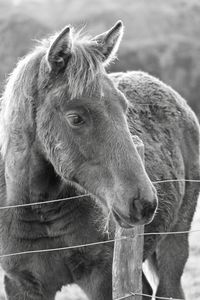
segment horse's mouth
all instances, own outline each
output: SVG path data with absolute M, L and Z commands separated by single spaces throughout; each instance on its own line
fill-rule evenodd
M 131 225 L 129 219 L 122 214 L 118 212 L 115 208 L 112 208 L 112 212 L 115 219 L 118 224 L 122 227 L 127 229 L 129 228 L 133 228 L 134 226 L 132 223 Z
M 150 217 L 144 216 L 143 217 L 135 215 L 131 215 L 130 217 L 124 216 L 119 210 L 114 207 L 113 206 L 112 211 L 114 218 L 116 221 L 120 226 L 121 227 L 128 229 L 128 228 L 132 228 L 135 226 L 139 226 L 149 224 L 152 220 L 153 216 L 151 215 Z

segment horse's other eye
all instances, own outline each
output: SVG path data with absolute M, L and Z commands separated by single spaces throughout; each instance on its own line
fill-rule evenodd
M 77 114 L 71 114 L 67 116 L 67 120 L 70 126 L 73 127 L 78 127 L 85 123 L 84 119 L 79 115 Z

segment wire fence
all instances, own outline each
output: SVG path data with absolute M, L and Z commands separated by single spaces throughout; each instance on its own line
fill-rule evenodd
M 154 299 L 167 300 L 183 300 L 185 299 L 175 298 L 169 297 L 171 298 L 166 297 L 162 297 L 154 296 L 142 293 L 140 293 L 128 292 L 130 293 L 122 297 L 114 299 L 115 300 L 120 300 L 127 299 L 131 297 L 136 296 L 136 297 L 138 296 L 142 297 L 141 296 L 149 297 L 148 298 L 152 299 L 153 296 Z
M 200 228 L 198 229 L 186 231 L 166 232 L 152 232 L 140 234 L 137 234 L 133 237 L 124 237 L 120 238 L 112 239 L 101 241 L 84 244 L 82 244 L 71 246 L 62 247 L 54 248 L 42 249 L 25 251 L 21 252 L 17 252 L 6 254 L 4 254 L 0 255 L 0 258 L 8 257 L 12 256 L 16 256 L 30 254 L 41 253 L 45 253 L 59 251 L 66 250 L 70 250 L 92 246 L 100 245 L 102 244 L 113 243 L 117 241 L 124 240 L 132 240 L 139 236 L 154 235 L 177 235 L 182 234 L 195 233 L 200 232 Z
M 55 252 L 58 251 L 71 250 L 79 248 L 95 246 L 102 244 L 111 243 L 122 240 L 133 239 L 138 236 L 155 235 L 173 235 L 186 234 L 191 233 L 200 232 L 200 228 L 194 230 L 184 231 L 180 231 L 172 232 L 174 231 L 166 232 L 149 232 L 135 235 L 134 237 L 123 237 L 115 239 L 111 239 L 107 240 L 84 244 L 76 245 L 72 246 L 52 248 L 35 250 L 26 251 L 11 253 L 4 254 L 0 255 L 0 258 L 16 256 L 34 254 Z M 66 198 L 57 199 L 39 202 L 20 204 L 5 206 L 0 207 L 0 210 L 4 210 L 17 208 L 28 207 L 32 206 L 48 204 L 65 201 L 69 201 L 75 199 L 79 199 L 90 196 L 94 196 L 90 193 L 86 193 L 86 194 L 74 196 Z M 200 183 L 200 180 L 192 179 L 168 179 L 164 180 L 159 180 L 151 183 L 156 184 L 171 182 L 189 182 Z M 129 292 L 128 294 L 122 297 L 113 300 L 118 300 L 127 299 L 134 296 L 136 297 L 143 296 L 147 297 L 152 298 L 152 295 L 145 294 L 133 292 Z M 170 298 L 164 297 L 160 297 L 154 296 L 154 299 L 167 300 L 183 300 L 185 299 L 180 299 L 169 297 Z
M 3 210 L 13 208 L 17 208 L 28 207 L 37 206 L 41 205 L 54 203 L 58 202 L 62 202 L 71 200 L 85 197 L 89 196 L 93 196 L 92 194 L 88 193 L 87 194 L 79 195 L 65 198 L 50 200 L 45 201 L 37 202 L 30 203 L 20 204 L 5 206 L 0 207 L 0 210 Z
M 58 202 L 67 201 L 80 198 L 91 196 L 94 197 L 94 195 L 90 193 L 86 193 L 86 194 L 79 195 L 65 198 L 57 199 L 50 200 L 37 202 L 20 204 L 6 206 L 2 206 L 1 205 L 0 210 L 16 208 L 29 207 L 33 206 L 37 206 L 41 205 L 54 203 Z M 187 182 L 200 183 L 200 180 L 192 179 L 166 179 L 164 180 L 152 181 L 153 184 L 167 183 L 174 182 Z
M 94 246 L 102 244 L 113 243 L 117 241 L 124 240 L 132 240 L 139 236 L 152 235 L 169 235 L 184 234 L 200 232 L 200 228 L 198 229 L 188 231 L 170 232 L 158 232 L 148 233 L 138 234 L 133 237 L 124 237 L 115 239 L 111 239 L 103 241 L 96 242 L 71 246 L 62 247 L 54 248 L 43 249 L 33 250 L 18 252 L 11 253 L 7 254 L 4 254 L 0 255 L 0 258 L 15 256 L 32 254 L 41 253 L 55 252 L 56 251 L 70 250 L 92 246 Z

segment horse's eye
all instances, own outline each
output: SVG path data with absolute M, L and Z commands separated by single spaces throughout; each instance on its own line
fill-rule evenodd
M 68 115 L 67 118 L 69 125 L 73 127 L 77 127 L 85 123 L 85 122 L 81 116 L 77 114 L 70 114 L 72 115 Z

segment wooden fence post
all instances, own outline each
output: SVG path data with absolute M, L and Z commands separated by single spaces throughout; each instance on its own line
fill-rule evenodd
M 116 228 L 115 237 L 116 239 L 125 238 L 125 239 L 115 241 L 114 249 L 113 264 L 113 280 L 112 284 L 113 288 L 113 299 L 117 299 L 126 296 L 130 295 L 130 292 L 142 294 L 142 268 L 143 254 L 143 250 L 144 236 L 137 236 L 144 233 L 144 226 L 136 226 L 130 229 L 124 229 L 117 225 L 116 224 Z M 142 141 L 137 136 L 133 136 L 134 142 L 139 154 L 144 162 L 144 145 Z M 133 296 L 127 297 L 128 300 L 140 300 L 143 298 L 140 296 Z

